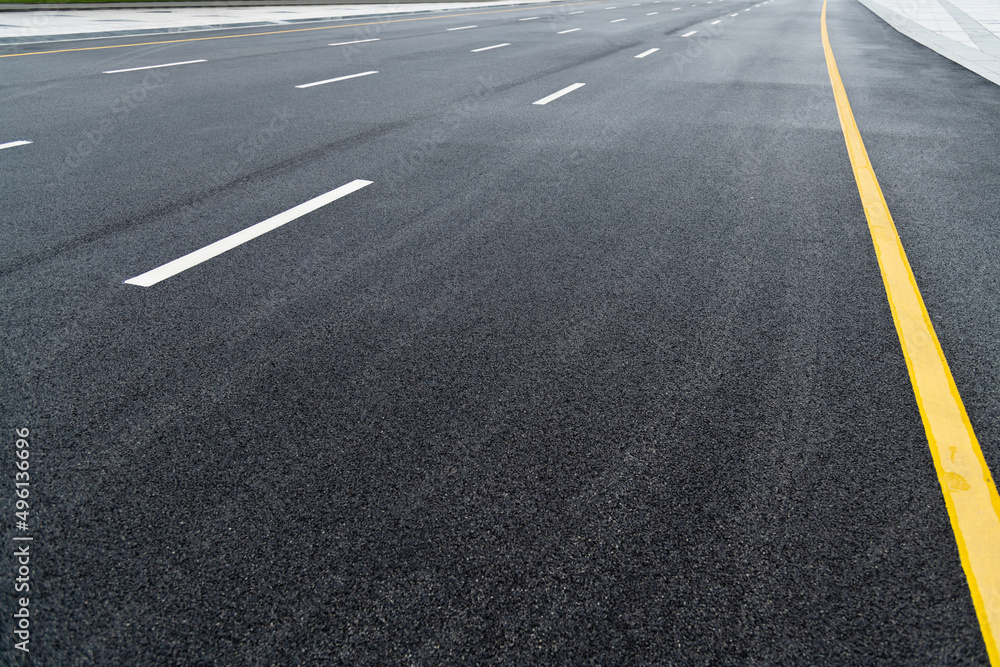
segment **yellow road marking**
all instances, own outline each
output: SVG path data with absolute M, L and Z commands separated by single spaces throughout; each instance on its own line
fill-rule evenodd
M 1000 650 L 996 641 L 1000 634 L 1000 498 L 934 330 L 855 121 L 831 48 L 826 23 L 827 0 L 824 0 L 821 24 L 823 46 L 843 133 L 876 252 L 885 288 L 961 558 L 989 657 L 993 665 L 1000 667 Z
M 537 10 L 537 6 L 511 9 L 453 14 L 436 16 L 368 22 L 283 30 L 232 35 L 178 39 L 139 43 L 97 46 L 0 55 L 0 58 L 5 58 L 71 52 L 123 48 L 189 42 L 228 39 L 303 32 L 310 31 L 335 29 L 402 22 L 421 21 L 462 16 L 469 16 L 502 13 L 533 9 Z M 563 7 L 594 4 L 597 2 L 581 2 L 559 5 Z

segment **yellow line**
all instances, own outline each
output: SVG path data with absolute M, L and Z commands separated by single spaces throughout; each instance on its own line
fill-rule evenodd
M 931 322 L 858 129 L 831 49 L 826 22 L 827 0 L 824 0 L 821 24 L 822 41 L 842 129 L 876 252 L 888 299 L 953 529 L 959 552 L 990 660 L 994 666 L 1000 667 L 1000 650 L 996 641 L 1000 634 L 1000 499 Z
M 478 12 L 468 12 L 427 17 L 421 17 L 336 25 L 241 34 L 167 40 L 152 42 L 85 47 L 36 52 L 31 52 L 0 55 L 0 58 L 7 58 L 58 53 L 123 48 L 189 42 L 228 39 L 292 33 L 394 23 L 401 22 L 421 21 L 464 16 L 470 16 L 532 10 L 537 10 L 538 6 L 523 6 L 512 9 Z M 599 2 L 562 3 L 561 7 L 594 4 L 599 4 Z

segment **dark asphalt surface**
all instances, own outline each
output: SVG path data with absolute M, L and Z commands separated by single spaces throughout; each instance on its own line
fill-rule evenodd
M 32 430 L 32 652 L 29 660 L 11 648 L 12 548 L 3 547 L 3 664 L 623 664 L 986 664 L 987 657 L 901 353 L 840 129 L 820 41 L 819 0 L 639 4 L 600 2 L 262 36 L 0 59 L 0 143 L 27 138 L 34 144 L 0 151 L 4 428 Z M 859 126 L 988 463 L 1000 473 L 1000 251 L 1000 89 L 901 36 L 853 0 L 830 0 L 830 37 Z M 151 288 L 123 285 L 123 281 L 360 177 L 374 184 Z M 101 71 L 197 59 L 209 62 L 111 75 Z M 371 70 L 380 74 L 306 89 L 297 85 Z M 7 545 L 13 544 L 13 496 L 1 499 Z M 587 85 L 542 107 L 531 103 L 578 81 Z M 13 447 L 3 446 L 3 476 L 13 475 Z M 378 42 L 331 48 L 328 43 L 377 38 Z

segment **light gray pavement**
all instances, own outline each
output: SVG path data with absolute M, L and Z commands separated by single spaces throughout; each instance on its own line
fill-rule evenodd
M 440 11 L 453 11 L 484 6 L 539 4 L 528 0 L 499 0 L 490 2 L 463 2 L 356 4 L 246 6 L 158 7 L 68 10 L 60 9 L 0 13 L 0 44 L 27 43 L 45 41 L 202 30 L 244 26 L 275 25 L 314 21 L 349 19 L 375 15 Z
M 858 0 L 897 30 L 959 64 L 1000 85 L 1000 4 L 994 0 Z

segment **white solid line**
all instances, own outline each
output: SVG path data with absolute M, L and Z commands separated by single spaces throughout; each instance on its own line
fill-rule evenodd
M 371 181 L 358 179 L 296 206 L 286 211 L 172 261 L 152 270 L 125 281 L 126 284 L 148 287 L 179 273 L 275 229 L 372 183 Z
M 331 83 L 378 73 L 378 71 L 369 71 L 356 74 L 339 77 L 295 86 L 297 88 L 302 89 L 325 84 Z
M 557 32 L 557 34 L 565 34 L 581 30 L 578 28 L 573 28 L 575 29 L 570 29 L 562 31 Z
M 624 21 L 628 19 L 623 18 L 619 18 L 621 19 L 618 19 L 610 21 L 610 23 L 614 23 Z
M 710 25 L 715 25 L 721 23 L 721 20 L 718 20 L 711 22 Z
M 474 53 L 488 50 L 502 47 L 510 45 L 510 43 L 503 43 L 495 45 L 472 50 L 470 51 Z
M 138 67 L 118 70 L 104 71 L 105 74 L 129 72 L 143 70 L 175 66 L 189 64 L 208 62 L 202 58 L 201 60 L 196 60 L 163 64 L 150 66 Z
M 585 85 L 584 83 L 576 83 L 552 94 L 532 103 L 535 105 L 544 105 Z
M 33 142 L 24 140 L 14 141 L 0 144 L 0 149 L 10 148 L 13 147 L 30 144 Z
M 643 58 L 661 49 L 657 48 L 652 48 L 638 55 L 634 56 L 634 58 Z
M 526 21 L 535 20 L 539 18 L 541 18 L 537 16 L 533 17 L 529 17 L 523 18 L 518 19 L 518 21 Z
M 687 37 L 693 35 L 697 33 L 696 29 L 695 31 L 691 31 L 682 35 L 682 37 Z
M 372 39 L 367 39 L 328 44 L 328 46 L 335 46 L 356 44 L 369 42 L 380 41 L 380 38 L 370 38 Z
M 471 25 L 469 26 L 465 26 L 446 29 L 446 31 L 454 31 L 468 29 L 479 27 L 476 25 Z

